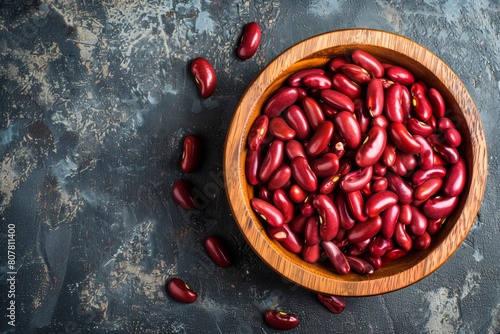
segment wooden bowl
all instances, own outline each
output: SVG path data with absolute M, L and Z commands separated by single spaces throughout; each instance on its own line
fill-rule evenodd
M 458 248 L 470 230 L 483 198 L 487 173 L 487 150 L 483 128 L 475 105 L 464 85 L 453 71 L 433 53 L 410 39 L 388 32 L 364 29 L 349 29 L 322 34 L 305 40 L 286 50 L 268 65 L 250 85 L 238 104 L 227 134 L 224 156 L 224 174 L 226 191 L 233 214 L 241 232 L 258 256 L 279 274 L 305 288 L 322 293 L 346 296 L 363 296 L 381 294 L 403 288 L 420 280 L 439 268 Z M 364 276 L 354 273 L 343 275 L 336 274 L 325 264 L 310 264 L 283 248 L 279 243 L 268 236 L 262 223 L 252 210 L 248 201 L 254 196 L 254 188 L 247 183 L 244 171 L 245 158 L 247 149 L 246 140 L 251 125 L 261 112 L 263 106 L 270 96 L 293 73 L 303 69 L 324 66 L 331 58 L 348 53 L 355 49 L 362 49 L 376 56 L 379 60 L 400 65 L 410 70 L 415 76 L 441 92 L 449 110 L 455 118 L 462 136 L 462 155 L 467 159 L 468 181 L 461 195 L 459 206 L 433 238 L 431 246 L 423 251 L 414 252 L 379 269 L 369 276 Z

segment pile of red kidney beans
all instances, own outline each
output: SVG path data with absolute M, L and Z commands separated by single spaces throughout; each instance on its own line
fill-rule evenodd
M 416 79 L 410 71 L 400 66 L 381 62 L 365 51 L 358 49 L 331 59 L 324 68 L 310 68 L 293 73 L 278 91 L 272 92 L 261 113 L 254 121 L 246 139 L 248 148 L 245 159 L 245 173 L 248 183 L 255 187 L 255 196 L 249 204 L 265 225 L 269 236 L 277 241 L 286 249 L 310 263 L 322 262 L 334 272 L 342 275 L 353 272 L 363 275 L 371 274 L 382 266 L 415 250 L 423 250 L 430 246 L 432 237 L 458 205 L 460 195 L 466 183 L 466 164 L 459 150 L 461 139 L 456 120 L 449 115 L 443 98 L 439 91 Z M 210 97 L 216 89 L 216 74 L 208 59 L 199 56 L 191 62 L 191 72 L 198 86 L 201 97 Z M 261 39 L 261 31 L 258 23 L 252 22 L 245 26 L 237 51 L 238 56 L 243 60 L 251 58 L 257 50 Z M 185 137 L 180 167 L 185 174 L 195 171 L 200 163 L 201 143 L 197 135 L 189 135 Z M 195 210 L 197 206 L 190 182 L 181 178 L 173 186 L 172 195 L 178 205 L 187 210 Z M 213 261 L 222 268 L 231 264 L 229 254 L 221 239 L 212 235 L 205 240 L 205 249 Z M 269 309 L 263 318 L 269 326 L 279 329 L 292 329 L 299 325 L 297 315 Z M 171 278 L 167 284 L 167 290 L 171 297 L 181 302 L 192 303 L 199 296 L 179 278 Z M 343 297 L 317 293 L 317 299 L 333 313 L 341 313 L 346 306 Z

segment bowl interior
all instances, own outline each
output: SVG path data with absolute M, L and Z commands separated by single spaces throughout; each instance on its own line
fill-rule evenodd
M 427 276 L 444 263 L 458 247 L 470 229 L 484 193 L 487 164 L 484 134 L 477 110 L 464 85 L 448 66 L 428 50 L 408 39 L 394 34 L 375 30 L 354 29 L 332 32 L 310 38 L 288 49 L 267 66 L 245 92 L 236 110 L 227 135 L 224 162 L 225 181 L 229 202 L 239 228 L 251 247 L 269 266 L 288 279 L 308 289 L 325 293 L 347 296 L 360 296 L 384 293 L 405 287 Z M 249 201 L 254 195 L 254 188 L 246 182 L 244 171 L 246 151 L 246 138 L 253 122 L 261 113 L 262 108 L 270 96 L 294 73 L 303 69 L 325 66 L 333 57 L 349 54 L 353 49 L 363 49 L 382 61 L 402 66 L 410 70 L 417 79 L 440 91 L 447 105 L 447 117 L 451 117 L 462 135 L 461 153 L 467 161 L 468 171 L 468 181 L 461 195 L 459 206 L 433 238 L 431 246 L 423 251 L 413 252 L 401 259 L 384 266 L 368 277 L 352 273 L 345 275 L 336 274 L 328 262 L 311 264 L 283 248 L 279 243 L 268 236 L 262 223 L 250 208 Z

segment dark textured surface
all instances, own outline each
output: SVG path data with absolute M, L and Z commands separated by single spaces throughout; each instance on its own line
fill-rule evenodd
M 0 214 L 2 221 L 0 238 L 2 315 L 7 307 L 7 225 L 15 223 L 16 283 L 16 326 L 14 330 L 2 317 L 1 331 L 25 333 L 270 333 L 274 331 L 263 323 L 263 311 L 273 308 L 296 313 L 302 321 L 294 333 L 500 333 L 499 241 L 498 182 L 500 75 L 500 4 L 496 1 L 336 1 L 332 0 L 290 1 L 114 1 L 78 0 L 28 1 L 0 0 Z M 244 242 L 231 216 L 222 182 L 222 158 L 225 133 L 239 98 L 258 71 L 277 55 L 300 40 L 323 32 L 352 27 L 367 27 L 399 33 L 427 47 L 445 61 L 463 81 L 477 105 L 485 129 L 489 153 L 489 176 L 485 198 L 468 238 L 448 262 L 429 277 L 405 289 L 385 295 L 363 298 L 348 298 L 346 311 L 339 315 L 330 314 L 310 293 L 284 280 L 263 264 Z M 196 56 L 204 56 L 212 62 L 218 75 L 218 87 L 212 98 L 200 100 L 187 63 Z M 204 160 L 199 172 L 184 176 L 178 166 L 183 136 L 192 133 L 200 135 L 204 142 Z M 171 184 L 182 175 L 193 182 L 204 207 L 200 212 L 189 214 L 178 208 L 170 197 Z M 262 43 L 256 55 L 245 63 L 236 58 L 235 49 L 244 24 L 255 19 L 263 29 Z M 204 253 L 203 239 L 215 234 L 227 241 L 235 261 L 230 268 L 217 268 Z M 172 276 L 182 277 L 200 296 L 195 304 L 179 304 L 164 294 L 164 283 Z

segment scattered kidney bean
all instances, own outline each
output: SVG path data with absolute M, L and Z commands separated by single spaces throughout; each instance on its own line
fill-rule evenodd
M 199 295 L 193 290 L 186 285 L 181 279 L 177 278 L 173 278 L 168 281 L 167 286 L 167 291 L 171 297 L 180 302 L 185 303 L 192 303 L 196 301 Z
M 333 313 L 335 314 L 339 314 L 343 312 L 346 306 L 345 299 L 339 296 L 323 294 L 318 292 L 317 296 L 318 300 L 329 310 Z
M 198 167 L 200 163 L 201 153 L 202 148 L 200 139 L 194 135 L 189 135 L 184 138 L 183 144 L 183 152 L 180 164 L 180 167 L 183 172 L 188 173 L 194 172 Z
M 174 200 L 178 205 L 186 210 L 197 210 L 197 204 L 192 190 L 192 186 L 190 182 L 184 179 L 178 179 L 174 184 L 172 190 L 172 196 Z
M 281 330 L 289 330 L 295 328 L 299 325 L 299 319 L 296 315 L 279 311 L 273 310 L 268 310 L 265 314 L 265 321 L 270 327 Z
M 443 97 L 436 89 L 416 80 L 410 71 L 398 65 L 382 63 L 364 50 L 355 50 L 347 57 L 342 56 L 332 59 L 325 67 L 300 70 L 289 77 L 281 88 L 272 94 L 262 109 L 262 115 L 268 119 L 269 125 L 258 117 L 250 130 L 245 168 L 249 184 L 254 186 L 259 198 L 251 199 L 252 208 L 267 222 L 266 229 L 270 236 L 291 252 L 298 254 L 307 262 L 314 263 L 328 257 L 335 272 L 343 274 L 353 271 L 365 275 L 405 255 L 413 249 L 420 250 L 430 247 L 432 236 L 438 232 L 446 218 L 451 215 L 458 205 L 461 194 L 467 183 L 467 164 L 460 147 L 462 139 L 459 129 L 445 116 L 446 106 Z
M 211 96 L 215 90 L 216 86 L 216 74 L 214 69 L 210 62 L 206 59 L 202 57 L 198 57 L 193 59 L 191 63 L 191 72 L 194 77 L 198 87 L 200 93 L 203 98 L 207 98 Z
M 239 44 L 237 50 L 237 54 L 240 59 L 245 60 L 251 58 L 256 52 L 260 43 L 261 39 L 261 30 L 259 24 L 255 22 L 251 22 L 246 24 Z
M 229 254 L 222 240 L 215 236 L 211 236 L 206 238 L 204 244 L 207 253 L 214 262 L 221 267 L 228 267 L 231 262 Z

